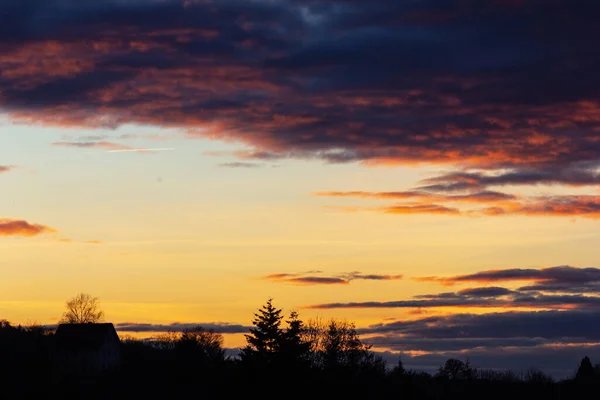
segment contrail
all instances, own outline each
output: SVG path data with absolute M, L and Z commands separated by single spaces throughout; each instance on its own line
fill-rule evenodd
M 148 152 L 163 151 L 167 151 L 174 150 L 174 148 L 153 148 L 155 149 L 149 148 L 141 148 L 139 149 L 131 149 L 115 150 L 111 150 L 107 152 L 109 153 L 130 152 Z

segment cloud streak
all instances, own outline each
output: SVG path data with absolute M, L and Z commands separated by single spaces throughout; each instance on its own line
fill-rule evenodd
M 260 168 L 264 166 L 264 164 L 246 162 L 242 162 L 238 161 L 237 162 L 233 162 L 223 163 L 219 164 L 220 167 L 233 168 Z
M 459 216 L 512 216 L 559 217 L 576 217 L 594 219 L 600 219 L 600 196 L 594 195 L 558 195 L 536 196 L 518 196 L 506 193 L 491 191 L 475 192 L 457 195 L 452 195 L 419 191 L 379 192 L 371 192 L 351 191 L 349 192 L 317 192 L 316 196 L 341 198 L 348 197 L 393 200 L 400 200 L 404 202 L 379 207 L 354 206 L 353 211 L 372 211 L 390 214 L 435 214 Z M 446 190 L 455 191 L 454 185 L 451 189 L 436 189 L 442 191 Z M 345 209 L 341 205 L 338 209 Z
M 319 276 L 315 274 L 320 274 L 323 272 L 317 271 L 313 271 L 306 273 L 285 273 L 271 274 L 263 277 L 263 279 L 275 282 L 280 282 L 298 285 L 346 285 L 355 280 L 382 281 L 386 281 L 399 280 L 403 278 L 403 275 L 367 274 L 356 272 L 346 273 L 333 276 Z
M 600 337 L 598 327 L 598 318 L 600 311 L 512 311 L 508 312 L 480 314 L 467 314 L 463 313 L 446 316 L 437 316 L 408 321 L 399 321 L 373 325 L 359 331 L 364 334 L 381 333 L 390 333 L 401 334 L 416 338 L 432 339 L 475 338 L 485 339 L 494 338 L 510 339 L 525 338 L 538 338 L 546 340 L 552 340 L 560 338 L 577 338 L 579 342 L 600 342 Z
M 12 236 L 31 237 L 51 233 L 56 233 L 56 230 L 47 226 L 39 224 L 32 224 L 24 220 L 17 220 L 2 218 L 0 218 L 0 236 Z
M 126 149 L 120 149 L 110 150 L 107 152 L 112 153 L 133 152 L 152 152 L 171 151 L 175 149 L 173 148 L 130 148 Z
M 473 274 L 461 275 L 446 277 L 420 277 L 414 278 L 418 281 L 425 281 L 436 282 L 449 286 L 464 283 L 527 282 L 534 283 L 531 285 L 522 287 L 518 290 L 527 291 L 596 291 L 600 286 L 600 269 L 596 268 L 579 268 L 571 266 L 556 266 L 538 269 L 505 269 L 481 271 Z
M 236 324 L 212 322 L 206 323 L 179 323 L 177 322 L 169 324 L 136 323 L 132 322 L 124 322 L 115 324 L 116 330 L 120 332 L 133 332 L 137 333 L 148 332 L 177 332 L 194 328 L 200 326 L 206 329 L 212 329 L 219 333 L 231 334 L 240 333 L 247 333 L 251 327 Z
M 600 174 L 597 169 L 598 165 L 594 163 L 584 163 L 579 165 L 575 164 L 571 167 L 562 169 L 551 166 L 537 169 L 529 169 L 523 168 L 494 174 L 482 172 L 453 172 L 422 180 L 422 189 L 446 192 L 465 190 L 484 190 L 489 187 L 544 184 L 549 185 L 584 186 L 595 186 L 600 184 Z
M 562 310 L 600 310 L 600 268 L 580 268 L 569 266 L 557 266 L 538 269 L 507 269 L 482 271 L 471 274 L 446 277 L 416 277 L 412 279 L 423 282 L 435 282 L 448 286 L 473 283 L 484 284 L 525 282 L 529 284 L 512 289 L 496 286 L 471 287 L 452 292 L 445 292 L 432 294 L 416 295 L 411 299 L 388 301 L 329 303 L 306 306 L 313 309 L 345 309 L 374 308 L 431 309 L 452 307 L 467 308 L 545 309 Z
M 100 149 L 105 150 L 110 152 L 119 151 L 130 151 L 134 150 L 130 147 L 122 144 L 104 141 L 91 141 L 89 142 L 53 142 L 51 146 L 64 147 L 78 148 L 93 149 Z
M 490 191 L 471 193 L 463 195 L 442 195 L 421 191 L 380 192 L 362 192 L 318 192 L 314 194 L 323 197 L 350 197 L 399 200 L 413 200 L 454 203 L 482 203 L 484 204 L 498 202 L 500 203 L 516 199 L 514 195 Z
M 95 149 L 101 149 L 106 151 L 109 153 L 123 153 L 130 152 L 137 153 L 169 151 L 175 150 L 172 148 L 135 148 L 122 144 L 102 140 L 98 141 L 89 141 L 67 142 L 62 141 L 60 142 L 53 142 L 51 146 L 76 148 Z

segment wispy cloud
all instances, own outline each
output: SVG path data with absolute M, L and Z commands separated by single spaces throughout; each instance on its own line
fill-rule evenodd
M 495 173 L 483 172 L 455 172 L 441 175 L 421 181 L 421 189 L 448 192 L 467 190 L 484 190 L 490 187 L 540 184 L 576 186 L 591 186 L 600 185 L 600 174 L 597 170 L 597 166 L 593 163 L 584 163 L 580 165 L 574 165 L 564 169 L 553 166 L 543 166 L 536 168 L 516 168 L 506 172 Z
M 547 295 L 535 293 L 527 295 L 518 292 L 507 296 L 489 296 L 485 297 L 456 293 L 447 293 L 418 296 L 410 300 L 328 303 L 305 306 L 309 309 L 375 309 L 379 308 L 392 309 L 396 308 L 403 309 L 426 308 L 501 308 L 524 309 L 541 309 L 570 310 L 574 309 L 589 310 L 600 310 L 600 297 L 595 296 L 573 295 L 562 294 L 558 295 Z
M 422 188 L 416 191 L 382 192 L 363 192 L 359 191 L 341 192 L 317 192 L 317 196 L 342 198 L 346 197 L 367 198 L 403 201 L 391 205 L 374 207 L 362 206 L 353 206 L 352 211 L 372 211 L 390 214 L 440 214 L 460 216 L 515 216 L 576 217 L 594 219 L 600 219 L 600 196 L 594 195 L 557 195 L 535 196 L 521 196 L 493 191 L 471 192 L 450 195 L 443 193 L 427 192 Z M 336 206 L 344 210 L 347 206 Z M 433 190 L 432 186 L 427 190 Z
M 116 329 L 121 332 L 175 332 L 193 328 L 200 326 L 206 329 L 212 329 L 220 333 L 247 333 L 251 327 L 237 324 L 214 322 L 182 323 L 177 322 L 169 324 L 138 323 L 134 322 L 123 322 L 115 324 Z
M 122 144 L 112 142 L 100 141 L 90 141 L 88 142 L 53 142 L 52 144 L 53 146 L 66 147 L 80 148 L 93 149 L 99 149 L 106 150 L 110 152 L 117 151 L 129 151 L 134 150 L 130 147 Z
M 110 150 L 107 152 L 112 153 L 133 152 L 152 152 L 171 151 L 175 149 L 173 148 L 130 148 L 126 149 L 122 149 Z
M 327 197 L 348 197 L 369 198 L 389 200 L 416 200 L 451 203 L 483 203 L 504 202 L 516 199 L 516 196 L 509 194 L 491 191 L 478 192 L 461 195 L 443 195 L 422 191 L 377 192 L 319 192 L 315 193 L 316 196 Z
M 446 285 L 473 283 L 528 282 L 532 284 L 512 289 L 496 286 L 471 287 L 452 292 L 416 295 L 409 299 L 386 301 L 348 302 L 316 304 L 307 307 L 317 309 L 363 308 L 435 309 L 448 307 L 469 308 L 487 308 L 542 309 L 571 310 L 575 309 L 588 310 L 600 310 L 600 268 L 580 268 L 569 266 L 559 266 L 539 269 L 511 269 L 483 271 L 471 274 L 446 277 L 417 277 L 412 279 L 425 282 L 436 282 Z
M 263 277 L 263 279 L 278 282 L 289 283 L 299 285 L 346 285 L 355 280 L 387 281 L 403 279 L 403 275 L 368 274 L 364 274 L 359 272 L 353 272 L 340 274 L 332 276 L 320 276 L 321 271 L 311 271 L 304 273 L 283 273 L 271 274 Z
M 404 334 L 410 337 L 429 339 L 509 338 L 513 339 L 524 338 L 536 338 L 552 340 L 558 338 L 577 338 L 581 341 L 600 342 L 600 334 L 598 318 L 600 311 L 554 311 L 516 311 L 482 314 L 458 314 L 428 317 L 414 320 L 375 324 L 360 330 L 362 334 L 377 333 L 391 333 Z
M 244 162 L 230 162 L 226 163 L 222 163 L 218 165 L 221 167 L 232 168 L 260 168 L 265 166 L 265 164 L 256 163 Z
M 17 220 L 2 218 L 0 218 L 0 236 L 16 236 L 29 237 L 36 236 L 49 233 L 56 233 L 56 230 L 47 226 L 38 224 L 32 224 L 24 220 Z
M 446 277 L 418 277 L 413 279 L 420 281 L 436 282 L 449 286 L 462 283 L 476 282 L 481 283 L 506 282 L 532 282 L 533 284 L 522 287 L 518 290 L 525 291 L 579 292 L 596 292 L 600 293 L 600 269 L 596 268 L 579 268 L 571 266 L 557 266 L 537 269 L 530 268 L 526 269 L 509 269 L 487 270 L 471 274 Z
M 134 148 L 123 144 L 105 141 L 79 141 L 75 142 L 56 142 L 52 143 L 53 146 L 78 148 L 95 149 L 101 149 L 106 151 L 109 153 L 119 153 L 130 152 L 137 153 L 169 151 L 175 150 L 172 148 Z
M 56 238 L 57 241 L 63 243 L 83 244 L 90 245 L 98 245 L 103 244 L 103 242 L 98 240 L 92 240 L 80 241 L 69 238 L 59 237 L 61 238 Z
M 389 214 L 396 214 L 400 215 L 411 214 L 431 214 L 454 215 L 460 215 L 461 213 L 459 209 L 450 207 L 443 206 L 435 204 L 402 204 L 400 205 L 395 205 L 386 207 L 381 209 L 382 212 Z

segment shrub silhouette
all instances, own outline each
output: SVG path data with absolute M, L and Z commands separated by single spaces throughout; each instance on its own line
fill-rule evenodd
M 582 359 L 582 360 L 576 374 L 576 379 L 580 380 L 584 380 L 588 381 L 593 379 L 595 375 L 594 367 L 593 366 L 591 360 L 587 356 Z
M 471 379 L 473 376 L 473 370 L 471 367 L 469 362 L 464 362 L 460 360 L 451 358 L 447 360 L 444 366 L 439 368 L 438 372 L 436 376 L 445 379 L 456 380 L 460 380 Z

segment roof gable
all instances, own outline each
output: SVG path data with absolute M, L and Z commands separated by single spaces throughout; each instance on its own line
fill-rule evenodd
M 63 324 L 59 325 L 55 335 L 55 341 L 57 350 L 67 351 L 88 350 L 96 350 L 106 343 L 112 341 L 119 342 L 118 336 L 112 323 L 104 323 L 100 324 L 89 323 L 85 324 Z

